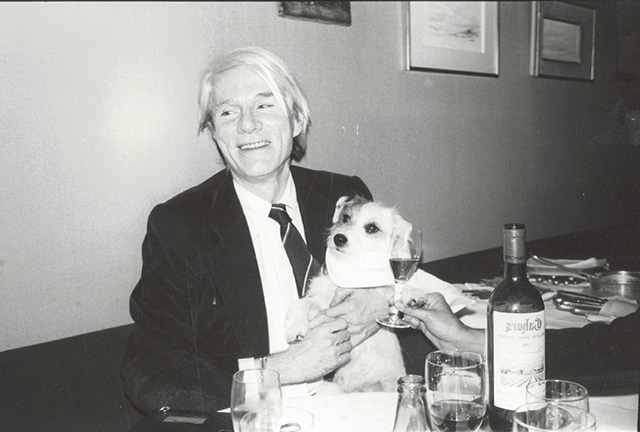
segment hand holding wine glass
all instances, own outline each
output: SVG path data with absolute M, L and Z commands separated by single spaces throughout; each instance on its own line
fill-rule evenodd
M 405 284 L 413 275 L 416 272 L 422 252 L 422 232 L 412 228 L 408 232 L 402 233 L 394 232 L 390 256 L 390 265 L 393 272 L 395 282 L 393 303 L 400 301 L 402 290 Z M 388 317 L 376 319 L 379 324 L 394 328 L 407 328 L 411 326 L 400 318 L 397 308 L 392 305 Z

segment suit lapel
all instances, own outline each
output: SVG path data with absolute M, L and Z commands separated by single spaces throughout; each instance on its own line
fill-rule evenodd
M 240 346 L 240 357 L 246 357 L 267 355 L 269 351 L 269 338 L 265 304 L 258 266 L 248 226 L 239 201 L 234 189 L 231 176 L 227 174 L 213 190 L 208 224 L 220 241 L 204 256 L 203 271 L 211 271 L 221 297 L 229 312 L 232 325 Z M 334 208 L 329 202 L 329 192 L 317 179 L 315 172 L 292 166 L 292 173 L 296 188 L 297 197 L 305 229 L 309 250 L 320 263 L 324 263 L 325 240 L 326 230 L 330 223 Z
M 265 305 L 258 267 L 248 226 L 233 186 L 231 176 L 227 175 L 219 186 L 213 191 L 212 202 L 209 218 L 209 225 L 220 240 L 209 253 L 208 266 L 213 275 L 221 297 L 228 310 L 234 331 L 240 345 L 240 356 L 256 356 L 269 354 L 269 339 Z

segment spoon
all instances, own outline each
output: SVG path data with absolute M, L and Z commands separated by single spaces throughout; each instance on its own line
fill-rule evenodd
M 567 267 L 544 258 L 538 257 L 537 255 L 531 254 L 530 257 L 538 261 L 564 271 L 574 274 L 576 274 L 586 279 L 591 282 L 593 275 L 573 268 Z

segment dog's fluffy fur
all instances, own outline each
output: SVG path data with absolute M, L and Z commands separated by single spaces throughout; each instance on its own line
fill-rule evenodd
M 353 256 L 364 251 L 373 251 L 388 252 L 392 240 L 392 233 L 407 232 L 411 227 L 394 209 L 359 197 L 349 198 L 343 197 L 338 201 L 333 225 L 327 238 L 327 247 L 339 252 L 338 256 Z M 344 392 L 383 391 L 395 391 L 398 379 L 406 374 L 399 342 L 393 330 L 382 327 L 379 331 L 352 350 L 350 362 L 336 370 L 332 381 Z M 294 304 L 289 314 L 287 326 L 287 336 L 289 343 L 303 336 L 308 332 L 309 322 L 318 312 L 328 308 L 338 288 L 325 272 L 311 280 L 307 294 Z M 372 296 L 382 296 L 382 288 L 366 288 Z

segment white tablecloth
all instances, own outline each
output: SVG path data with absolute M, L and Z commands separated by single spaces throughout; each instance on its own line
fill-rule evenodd
M 392 432 L 395 415 L 397 397 L 396 393 L 352 393 L 346 394 L 302 397 L 287 399 L 287 404 L 306 409 L 315 415 L 315 432 Z M 598 431 L 637 431 L 638 394 L 636 388 L 633 394 L 621 396 L 590 397 L 590 411 L 595 415 Z M 546 328 L 581 327 L 589 322 L 587 317 L 556 309 L 551 299 L 545 301 L 546 311 Z M 486 328 L 486 300 L 477 302 L 463 311 L 462 321 L 473 327 Z
M 551 298 L 548 298 L 545 302 L 545 310 L 546 328 L 553 329 L 575 327 L 581 327 L 590 322 L 586 316 L 582 315 L 575 315 L 568 311 L 561 311 L 556 308 Z M 470 305 L 460 312 L 461 320 L 466 324 L 474 328 L 486 328 L 486 314 L 487 300 L 479 300 L 474 304 Z M 463 285 L 455 284 L 458 288 L 462 289 Z
M 303 408 L 314 414 L 315 420 L 315 432 L 388 432 L 392 431 L 397 400 L 397 395 L 393 393 L 352 393 L 332 395 L 317 396 L 289 399 L 286 403 L 292 406 Z M 595 415 L 598 432 L 619 431 L 637 431 L 638 393 L 625 396 L 590 397 L 590 411 Z

